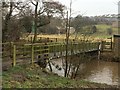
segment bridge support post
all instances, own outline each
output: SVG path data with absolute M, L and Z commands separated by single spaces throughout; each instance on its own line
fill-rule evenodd
M 101 41 L 101 51 L 103 51 L 105 46 L 105 41 Z
M 100 60 L 101 53 L 101 49 L 102 43 L 99 43 L 98 48 L 98 60 Z
M 114 51 L 115 57 L 116 57 L 120 58 L 120 35 L 114 35 Z

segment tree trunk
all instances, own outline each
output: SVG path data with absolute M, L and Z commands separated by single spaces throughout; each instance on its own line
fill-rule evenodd
M 5 42 L 7 40 L 7 36 L 6 36 L 8 29 L 8 24 L 11 18 L 11 17 L 13 10 L 13 2 L 10 2 L 10 9 L 9 13 L 5 16 L 5 21 L 4 25 L 3 29 L 4 27 L 2 35 L 3 42 Z
M 64 76 L 67 77 L 68 64 L 68 27 L 67 29 L 68 25 L 68 13 L 67 11 L 67 15 L 66 28 L 66 51 L 65 64 L 65 72 Z
M 34 36 L 33 43 L 35 43 L 37 39 L 37 23 L 38 15 L 37 11 L 38 7 L 38 2 L 36 2 L 35 9 L 35 17 L 34 21 L 35 25 L 34 23 L 34 28 L 35 32 L 34 30 Z
M 68 44 L 70 33 L 70 29 L 71 17 L 71 12 L 72 0 L 71 0 L 70 5 L 70 16 L 68 18 L 68 10 L 67 12 L 67 16 L 66 29 L 66 55 L 65 64 L 66 62 L 65 75 L 63 76 L 67 77 L 68 72 L 67 74 L 68 70 Z M 68 29 L 68 27 L 69 27 L 69 28 Z

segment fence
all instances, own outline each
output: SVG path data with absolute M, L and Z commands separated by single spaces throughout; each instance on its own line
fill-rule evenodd
M 66 37 L 63 37 L 59 38 L 61 37 L 57 38 L 53 38 L 46 36 L 47 37 L 42 37 L 38 36 L 36 41 L 40 43 L 43 42 L 66 42 Z M 23 38 L 23 40 L 26 40 L 28 42 L 32 42 L 33 40 L 33 36 L 29 36 L 31 37 Z M 77 41 L 78 42 L 82 40 L 83 39 L 84 41 L 84 38 L 79 38 L 75 40 L 75 39 L 71 37 L 70 39 L 69 37 L 69 41 Z M 88 40 L 87 37 L 86 39 Z
M 108 37 L 106 41 L 102 41 L 101 44 L 102 42 L 102 51 L 112 51 L 113 47 L 112 37 L 109 38 Z
M 65 42 L 65 39 L 63 38 L 55 38 L 43 37 L 37 37 L 37 40 L 35 41 L 40 42 Z M 33 37 L 26 37 L 28 38 L 24 39 L 25 40 L 28 42 L 32 42 L 33 41 Z
M 43 59 L 48 59 L 52 57 L 59 56 L 65 56 L 66 46 L 66 44 L 64 43 L 52 43 L 54 42 L 46 43 L 42 43 L 28 44 L 24 44 L 16 43 L 10 42 L 12 43 L 3 43 L 2 46 L 3 46 L 2 50 L 2 54 L 3 62 L 7 62 L 12 63 L 13 67 L 14 66 L 18 63 L 22 62 L 23 63 L 28 63 L 28 62 L 32 64 L 38 60 L 38 58 L 36 57 L 40 56 L 42 60 Z M 68 44 L 68 54 L 71 55 L 73 51 L 73 54 L 82 53 L 82 52 L 86 52 L 94 50 L 97 50 L 98 48 L 98 43 L 84 42 L 72 42 Z

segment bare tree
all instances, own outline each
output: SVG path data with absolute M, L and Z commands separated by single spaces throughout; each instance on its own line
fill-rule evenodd
M 55 14 L 60 13 L 64 10 L 64 6 L 58 2 L 53 2 L 55 1 L 50 2 L 46 2 L 37 0 L 38 1 L 31 1 L 31 2 L 34 6 L 35 10 L 34 11 L 34 37 L 33 42 L 35 42 L 37 37 L 37 29 L 42 26 L 46 25 L 50 23 L 50 17 L 52 17 L 54 13 Z M 46 16 L 44 17 L 48 19 L 46 20 L 47 22 L 43 24 L 37 23 L 40 22 L 41 22 L 39 18 L 43 15 L 44 16 Z
M 3 32 L 2 36 L 4 37 L 2 37 L 4 42 L 7 38 L 6 34 L 8 30 L 8 24 L 10 20 L 12 15 L 14 2 L 7 3 L 3 2 L 3 4 L 2 8 L 6 9 L 4 8 L 9 9 L 7 13 L 4 18 L 5 19 L 4 22 L 3 28 Z
M 28 3 L 25 3 L 25 4 L 22 2 L 1 2 L 3 3 L 2 7 L 3 15 L 2 19 L 3 17 L 3 24 L 2 22 L 3 26 L 2 30 L 3 32 L 2 36 L 3 38 L 3 42 L 9 41 L 7 40 L 11 38 L 17 39 L 15 38 L 19 38 L 19 35 L 21 31 L 18 30 L 19 24 L 18 25 L 19 21 L 18 21 L 20 18 L 20 13 L 23 13 L 26 8 L 28 8 Z M 13 32 L 15 29 L 17 34 L 13 35 Z M 15 24 L 17 25 L 14 25 Z
M 80 61 L 79 59 L 77 65 L 73 65 L 72 62 L 73 64 L 72 60 L 74 55 L 74 49 L 73 51 L 74 48 L 72 47 L 75 47 L 74 44 L 76 43 L 74 42 L 70 43 L 69 37 L 70 39 L 71 34 L 70 33 L 71 22 L 72 10 L 72 2 L 73 4 L 72 0 L 70 0 L 70 6 L 69 10 L 69 14 L 68 16 L 68 11 L 67 11 L 66 26 L 66 51 L 65 62 L 65 66 L 64 71 L 65 71 L 64 75 L 65 77 L 69 77 L 69 75 L 71 78 L 75 78 L 78 72 L 79 68 L 81 64 L 81 60 L 83 60 L 85 56 L 84 52 L 81 56 L 74 56 L 80 58 Z M 87 35 L 84 35 L 83 42 L 81 42 L 85 47 L 85 44 L 88 40 L 89 39 L 85 36 Z M 72 56 L 68 57 L 68 53 L 69 51 L 68 46 L 71 50 L 71 55 Z M 71 71 L 72 70 L 73 70 L 73 74 L 70 76 Z M 70 44 L 72 45 L 74 46 L 69 46 L 71 45 Z M 78 38 L 74 38 L 76 39 Z M 73 40 L 75 41 L 77 40 Z
M 71 11 L 72 7 L 72 0 L 70 2 L 70 7 L 69 16 L 68 15 L 68 10 L 67 13 L 66 28 L 66 53 L 65 62 L 66 66 L 65 64 L 66 68 L 65 66 L 65 72 L 64 76 L 67 77 L 69 69 L 68 71 L 68 48 L 69 42 L 70 32 L 71 18 L 71 13 L 72 9 Z

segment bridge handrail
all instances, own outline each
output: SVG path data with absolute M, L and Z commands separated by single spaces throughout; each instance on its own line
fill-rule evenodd
M 32 64 L 34 62 L 35 54 L 38 55 L 51 53 L 58 52 L 62 52 L 66 50 L 65 47 L 66 49 L 66 44 L 64 43 L 52 43 L 54 42 L 50 43 L 37 43 L 31 44 L 33 43 L 29 44 L 24 43 L 26 44 L 20 44 L 16 43 L 18 44 L 11 42 L 13 43 L 3 43 L 3 46 L 4 44 L 2 55 L 3 53 L 3 59 L 5 54 L 6 55 L 7 52 L 11 52 L 7 55 L 9 56 L 7 57 L 12 56 L 13 60 L 13 62 L 12 60 L 14 66 L 16 65 L 16 61 L 19 56 L 23 56 L 23 57 L 28 55 L 31 59 Z M 70 42 L 72 43 L 68 43 L 68 48 L 69 52 L 71 50 L 78 52 L 76 51 L 89 51 L 93 49 L 98 49 L 98 43 L 96 42 L 90 42 L 92 43 L 88 42 L 83 42 L 85 43 L 81 42 Z M 9 51 L 5 51 L 6 45 L 9 45 L 10 50 Z

